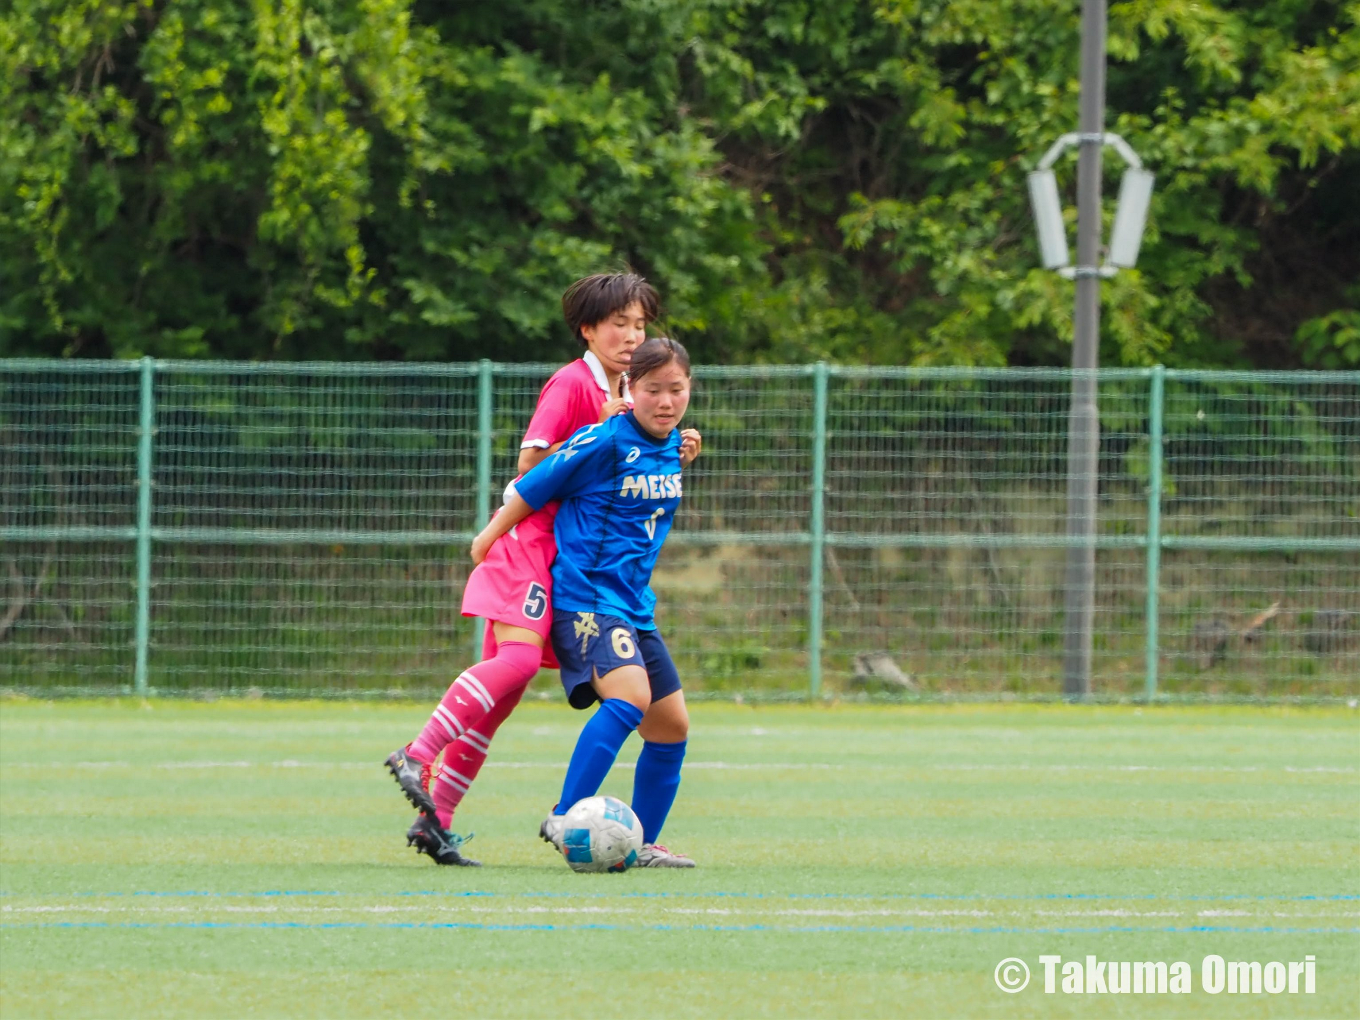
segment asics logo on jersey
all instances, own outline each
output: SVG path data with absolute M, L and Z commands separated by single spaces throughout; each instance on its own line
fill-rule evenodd
M 625 458 L 625 463 L 632 463 L 637 460 L 641 452 L 638 447 L 632 447 Z
M 646 499 L 655 499 L 676 498 L 682 496 L 682 477 L 679 473 L 668 475 L 632 475 L 624 477 L 619 496 Z
M 645 528 L 647 532 L 649 539 L 654 539 L 655 535 L 656 522 L 665 512 L 665 508 L 657 508 L 645 523 Z

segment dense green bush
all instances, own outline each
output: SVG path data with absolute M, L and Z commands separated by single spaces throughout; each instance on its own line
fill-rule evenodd
M 630 262 L 664 289 L 671 327 L 709 359 L 1005 364 L 1066 363 L 1071 285 L 1037 268 L 1022 177 L 1054 137 L 1076 125 L 1078 5 L 1070 0 L 520 0 L 451 4 L 430 0 L 25 0 L 0 15 L 0 353 L 267 358 L 557 359 L 572 349 L 558 318 L 557 295 L 574 276 Z M 1159 178 L 1142 265 L 1106 286 L 1105 363 L 1359 366 L 1360 3 L 1350 0 L 1130 0 L 1110 3 L 1109 125 L 1130 140 Z

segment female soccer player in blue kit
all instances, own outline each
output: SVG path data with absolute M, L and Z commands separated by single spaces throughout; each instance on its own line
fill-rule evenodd
M 689 355 L 678 341 L 651 337 L 633 352 L 628 374 L 635 407 L 628 413 L 579 430 L 554 454 L 514 483 L 515 494 L 474 541 L 473 561 L 519 521 L 553 499 L 563 501 L 555 522 L 558 553 L 553 569 L 553 646 L 561 665 L 561 679 L 572 706 L 582 710 L 598 700 L 601 705 L 583 729 L 570 762 L 559 801 L 539 833 L 560 848 L 563 814 L 580 799 L 595 794 L 630 733 L 637 728 L 645 742 L 636 767 L 632 806 L 643 827 L 644 846 L 637 867 L 693 867 L 695 862 L 656 843 L 678 789 L 688 730 L 688 717 L 678 673 L 654 622 L 655 596 L 649 586 L 652 571 L 682 497 L 679 424 L 690 399 Z

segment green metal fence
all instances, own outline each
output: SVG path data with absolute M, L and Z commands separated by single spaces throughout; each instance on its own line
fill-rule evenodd
M 470 540 L 511 476 L 523 428 L 551 365 L 256 364 L 150 361 L 135 362 L 0 361 L 0 686 L 17 689 L 439 690 L 475 654 L 475 625 L 457 614 Z M 821 692 L 892 689 L 895 668 L 923 692 L 1048 694 L 1060 691 L 1067 411 L 1071 371 L 849 368 L 818 366 L 699 367 L 689 420 L 707 437 L 655 580 L 664 631 L 691 690 Z M 1153 370 L 1100 371 L 1101 442 L 1094 689 L 1107 694 L 1200 693 L 1246 697 L 1360 695 L 1360 373 L 1248 373 Z

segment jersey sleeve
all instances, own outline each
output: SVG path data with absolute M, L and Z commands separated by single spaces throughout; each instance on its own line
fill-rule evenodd
M 598 479 L 609 476 L 613 471 L 611 433 L 603 424 L 585 426 L 572 435 L 559 450 L 538 464 L 513 484 L 515 492 L 536 510 L 551 501 L 563 499 L 581 492 Z
M 578 415 L 577 405 L 579 400 L 569 375 L 559 371 L 548 380 L 541 392 L 521 445 L 521 449 L 530 448 L 546 449 L 568 438 L 574 431 L 573 425 Z

